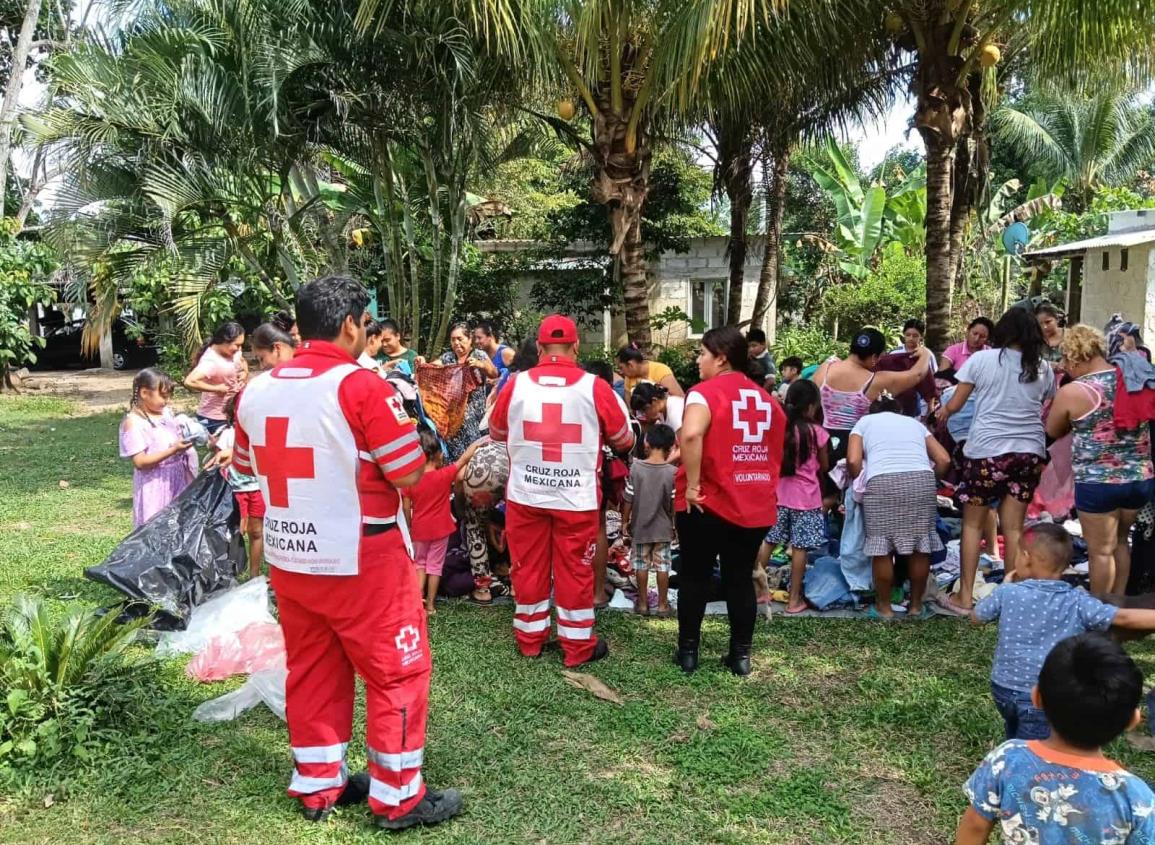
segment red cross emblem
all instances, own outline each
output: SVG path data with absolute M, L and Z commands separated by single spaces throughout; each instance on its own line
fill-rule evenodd
M 289 479 L 315 479 L 314 449 L 307 447 L 291 447 L 287 446 L 288 417 L 267 417 L 265 423 L 265 445 L 253 445 L 253 454 L 258 474 L 266 479 L 269 497 L 268 505 L 280 508 L 287 508 L 289 504 Z
M 752 390 L 739 390 L 739 399 L 732 402 L 732 412 L 736 429 L 741 430 L 743 434 L 743 441 L 749 443 L 760 442 L 767 431 L 771 428 L 772 410 L 772 405 L 762 399 L 758 391 Z
M 582 427 L 580 423 L 563 423 L 563 405 L 559 403 L 542 404 L 542 418 L 540 422 L 528 421 L 523 422 L 523 436 L 525 440 L 541 444 L 543 462 L 559 463 L 563 462 L 563 448 L 565 444 L 577 444 L 582 442 Z
M 416 627 L 412 625 L 408 625 L 401 628 L 395 639 L 395 644 L 398 650 L 407 655 L 417 649 L 420 643 L 420 633 Z

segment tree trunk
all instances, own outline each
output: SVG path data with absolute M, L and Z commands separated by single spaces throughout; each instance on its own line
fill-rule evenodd
M 114 369 L 114 351 L 111 325 L 101 330 L 99 342 L 99 359 L 100 367 L 106 369 Z
M 12 56 L 11 73 L 6 86 L 3 102 L 0 106 L 0 218 L 4 218 L 5 210 L 4 205 L 11 148 L 12 133 L 18 110 L 24 75 L 41 9 L 42 0 L 28 0 L 24 18 Z
M 954 144 L 943 144 L 928 138 L 926 144 L 927 178 L 926 299 L 926 345 L 938 354 L 945 348 L 949 339 L 951 306 L 955 268 L 951 247 L 952 174 L 955 151 Z
M 778 299 L 781 256 L 781 234 L 791 151 L 787 148 L 772 156 L 766 156 L 763 161 L 764 185 L 766 199 L 765 240 L 765 251 L 750 326 L 754 328 L 763 328 L 771 304 Z
M 729 264 L 727 323 L 736 326 L 741 322 L 745 267 L 748 248 L 747 232 L 750 208 L 752 203 L 753 143 L 745 126 L 740 128 L 741 136 L 736 138 L 726 136 L 735 134 L 734 127 L 724 124 L 719 126 L 719 167 L 730 206 L 730 231 L 727 249 Z
M 626 327 L 629 340 L 643 349 L 648 349 L 651 343 L 651 333 L 649 305 L 649 289 L 646 260 L 641 232 L 641 221 L 639 216 L 628 231 L 618 261 L 618 265 L 624 296 Z
M 612 96 L 612 87 L 608 83 L 598 89 L 596 96 L 597 111 L 592 118 L 593 149 L 597 168 L 590 189 L 591 200 L 607 208 L 611 233 L 609 252 L 617 261 L 625 302 L 626 327 L 629 340 L 647 350 L 651 340 L 648 279 L 645 271 L 646 263 L 642 242 L 641 217 L 648 193 L 652 152 L 644 115 L 633 115 L 634 109 L 644 109 L 646 105 L 637 102 L 635 93 L 625 85 L 621 97 Z M 634 117 L 634 134 L 631 136 L 631 117 Z M 629 73 L 629 67 L 623 67 L 623 73 Z
M 959 84 L 965 61 L 958 56 L 950 54 L 947 42 L 950 30 L 941 28 L 923 35 L 929 42 L 920 50 L 914 83 L 917 99 L 914 124 L 924 141 L 927 171 L 926 259 L 927 263 L 926 316 L 926 345 L 937 353 L 941 352 L 949 339 L 954 277 L 957 269 L 951 245 L 951 228 L 954 193 L 954 164 L 958 141 L 970 135 L 972 98 L 968 89 Z
M 964 240 L 971 203 L 973 188 L 968 140 L 964 138 L 959 140 L 954 157 L 949 234 L 952 274 L 951 272 L 951 295 L 962 286 L 965 264 Z

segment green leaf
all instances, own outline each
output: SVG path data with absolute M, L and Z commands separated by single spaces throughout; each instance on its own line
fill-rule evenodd
M 27 691 L 20 689 L 14 689 L 9 691 L 6 701 L 9 711 L 14 714 L 19 714 L 29 698 Z

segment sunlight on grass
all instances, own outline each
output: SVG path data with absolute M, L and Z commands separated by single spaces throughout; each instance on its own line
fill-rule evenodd
M 778 619 L 757 629 L 755 677 L 742 681 L 721 670 L 716 661 L 727 639 L 724 622 L 707 621 L 703 671 L 686 678 L 670 662 L 677 623 L 610 613 L 598 622 L 614 648 L 609 659 L 589 670 L 622 694 L 624 706 L 603 703 L 565 684 L 556 654 L 534 662 L 515 655 L 508 608 L 480 609 L 460 603 L 445 606 L 430 622 L 435 664 L 426 775 L 430 784 L 459 786 L 467 792 L 468 812 L 460 821 L 418 836 L 431 843 L 701 843 L 922 843 L 947 840 L 963 805 L 960 786 L 984 752 L 1000 739 L 1001 724 L 990 700 L 987 677 L 994 633 L 950 620 L 892 627 L 846 620 Z M 324 826 L 308 826 L 283 792 L 290 764 L 284 726 L 268 711 L 256 709 L 230 725 L 203 726 L 188 717 L 198 703 L 237 686 L 237 681 L 202 686 L 186 678 L 180 661 L 162 664 L 153 721 L 124 725 L 124 735 L 90 763 L 0 779 L 0 842 L 283 843 L 377 842 L 363 808 L 345 810 Z M 74 407 L 55 399 L 0 400 L 0 599 L 28 591 L 56 603 L 109 604 L 115 595 L 82 579 L 83 568 L 99 562 L 131 526 L 131 468 L 116 456 L 117 415 L 69 416 Z M 1122 762 L 1151 779 L 1155 765 L 1121 742 L 1111 749 Z M 1130 646 L 1146 671 L 1155 670 L 1150 645 Z M 363 767 L 365 754 L 355 733 L 349 764 Z

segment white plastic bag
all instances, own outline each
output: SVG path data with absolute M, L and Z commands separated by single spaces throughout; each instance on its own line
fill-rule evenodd
M 240 586 L 215 596 L 193 610 L 186 630 L 166 633 L 161 636 L 156 652 L 158 656 L 168 656 L 199 653 L 214 637 L 237 632 L 255 623 L 275 623 L 269 607 L 267 578 L 257 577 Z
M 246 711 L 262 702 L 281 719 L 285 721 L 285 688 L 287 677 L 287 670 L 283 665 L 253 673 L 243 686 L 234 691 L 203 703 L 197 707 L 192 716 L 195 721 L 204 722 L 219 722 L 232 721 Z

